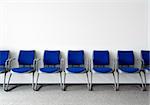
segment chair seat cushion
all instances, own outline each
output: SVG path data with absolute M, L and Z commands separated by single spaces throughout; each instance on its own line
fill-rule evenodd
M 43 67 L 45 68 L 40 68 L 40 71 L 46 73 L 55 73 L 60 71 L 60 68 L 58 67 Z
M 6 72 L 4 71 L 7 70 L 3 67 L 0 67 L 0 73 Z
M 107 73 L 112 72 L 112 68 L 106 67 L 94 67 L 93 70 L 99 73 Z
M 72 73 L 82 73 L 86 71 L 86 68 L 82 67 L 71 67 L 67 68 L 68 71 Z
M 33 67 L 22 67 L 18 68 L 12 68 L 12 71 L 18 73 L 23 73 L 32 72 L 34 70 Z
M 146 70 L 150 71 L 150 67 L 145 67 L 144 70 Z
M 139 71 L 139 69 L 138 68 L 130 67 L 120 67 L 119 69 L 124 72 L 129 73 L 134 73 Z

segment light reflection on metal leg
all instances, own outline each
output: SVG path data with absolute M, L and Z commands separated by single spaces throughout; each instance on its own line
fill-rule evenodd
M 60 86 L 63 91 L 63 87 L 62 78 L 62 72 L 58 73 L 60 74 Z
M 147 80 L 145 71 L 143 71 L 144 75 L 145 82 L 144 80 L 145 87 L 144 85 L 146 91 L 147 86 L 146 83 L 147 85 Z
M 90 86 L 89 79 L 88 72 L 86 73 L 87 79 L 87 84 L 88 90 L 90 90 Z
M 38 72 L 35 85 L 34 90 L 38 91 L 37 90 L 38 81 L 39 77 L 39 74 Z
M 117 88 L 115 89 L 119 90 L 119 72 L 117 72 Z
M 141 72 L 139 72 L 139 75 L 141 80 L 142 90 L 144 90 L 144 87 L 143 80 Z
M 64 70 L 64 74 L 63 87 L 63 91 L 67 90 L 66 89 L 66 82 L 65 84 L 66 80 L 66 72 Z
M 12 77 L 12 73 L 10 73 L 10 74 L 7 85 L 7 91 L 9 86 L 9 85 L 11 77 Z
M 114 82 L 114 90 L 118 90 L 117 89 L 116 86 L 117 88 L 116 81 L 116 80 L 114 72 L 111 74 L 113 74 Z
M 6 83 L 5 85 L 6 81 L 6 73 L 4 73 L 4 79 L 3 86 L 3 90 L 6 91 Z
M 93 84 L 92 82 L 93 78 L 93 74 L 92 71 L 90 72 L 91 76 L 91 80 L 90 83 L 91 81 L 90 85 L 90 89 L 92 92 L 93 88 Z
M 34 71 L 32 74 L 32 88 L 34 91 Z

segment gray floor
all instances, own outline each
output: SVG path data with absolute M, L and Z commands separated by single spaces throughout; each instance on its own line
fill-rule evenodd
M 86 85 L 72 85 L 68 86 L 67 91 L 61 91 L 59 86 L 57 85 L 53 85 L 45 86 L 40 89 L 40 91 L 32 91 L 31 86 L 29 85 L 22 85 L 24 86 L 20 86 L 8 92 L 6 92 L 2 91 L 2 87 L 0 87 L 0 105 L 150 105 L 150 91 L 140 91 L 140 88 L 136 85 L 122 85 L 120 89 L 120 91 L 114 91 L 111 85 L 95 85 L 94 87 L 94 91 L 88 91 L 86 87 Z

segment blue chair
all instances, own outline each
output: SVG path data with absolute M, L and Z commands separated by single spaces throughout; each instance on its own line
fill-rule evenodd
M 142 67 L 143 69 L 148 71 L 149 73 L 150 69 L 150 51 L 146 50 L 142 50 L 141 53 L 142 63 Z
M 57 51 L 51 51 L 45 50 L 44 53 L 43 59 L 44 67 L 39 69 L 38 72 L 37 78 L 35 86 L 35 90 L 38 90 L 37 87 L 39 76 L 41 73 L 53 74 L 56 73 L 58 74 L 59 72 L 60 76 L 60 85 L 63 90 L 62 76 L 63 66 L 63 60 L 61 56 L 61 52 L 59 50 Z
M 10 54 L 9 50 L 0 50 L 0 74 L 4 74 L 3 88 L 5 92 L 6 90 L 6 83 L 5 85 L 6 81 L 6 75 L 8 71 L 9 73 L 10 69 L 10 65 L 11 59 L 10 58 Z
M 105 74 L 112 73 L 113 74 L 114 82 L 114 88 L 116 91 L 116 86 L 118 85 L 116 85 L 115 70 L 115 63 L 113 62 L 114 63 L 112 67 L 110 64 L 110 58 L 109 51 L 105 50 L 107 51 L 97 51 L 99 50 L 95 51 L 97 50 L 93 51 L 93 59 L 91 64 L 91 68 L 92 74 L 95 73 L 101 73 Z M 92 77 L 94 76 L 91 76 L 91 90 L 92 88 L 92 80 L 93 78 Z
M 87 85 L 89 90 L 90 90 L 90 86 L 88 72 L 89 71 L 88 64 L 86 66 L 85 61 L 84 51 L 82 50 L 73 51 L 69 50 L 68 53 L 68 66 L 65 71 L 64 74 L 64 81 L 63 86 L 64 84 L 63 88 L 64 87 L 63 89 L 65 90 L 65 85 L 66 77 L 66 73 L 81 74 L 81 73 L 86 74 L 87 78 Z
M 11 71 L 9 72 L 11 72 L 8 80 L 8 84 L 6 85 L 9 85 L 10 80 L 12 76 L 12 74 L 15 74 L 13 73 L 18 74 L 26 74 L 24 73 L 28 74 L 32 74 L 32 88 L 34 91 L 34 73 L 35 73 L 37 66 L 36 68 L 37 63 L 37 59 L 35 59 L 35 51 L 33 50 L 21 50 L 19 53 L 18 61 L 19 67 L 11 68 Z
M 141 82 L 143 91 L 144 89 L 143 80 L 141 72 L 141 68 L 135 67 L 135 59 L 133 51 L 118 51 L 118 55 L 117 66 L 117 75 L 118 79 L 117 80 L 117 90 L 119 90 L 119 73 L 128 73 L 129 74 L 138 73 L 140 77 L 142 84 Z
M 144 74 L 145 82 L 145 90 L 146 88 L 146 81 L 147 83 L 146 78 L 146 72 L 150 73 L 150 51 L 148 50 L 143 50 L 141 51 L 142 65 L 142 69 Z

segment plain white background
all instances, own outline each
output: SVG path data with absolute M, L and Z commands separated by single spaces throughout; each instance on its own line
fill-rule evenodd
M 11 50 L 14 57 L 17 57 L 19 49 L 27 49 L 25 50 L 35 49 L 41 59 L 44 50 L 61 50 L 64 56 L 66 56 L 68 50 L 74 50 L 83 49 L 90 58 L 93 50 L 109 50 L 112 56 L 112 58 L 116 58 L 116 54 L 117 50 L 134 50 L 137 58 L 139 58 L 140 50 L 150 48 L 149 44 L 150 40 L 148 34 L 150 33 L 150 29 L 148 29 L 148 25 L 150 25 L 150 23 L 148 20 L 148 9 L 150 9 L 150 1 L 148 7 L 148 0 L 0 0 L 0 49 L 7 49 Z M 112 75 L 95 75 L 94 82 L 101 83 L 113 83 Z M 140 80 L 137 74 L 136 76 L 130 75 L 123 75 L 120 82 L 125 83 L 139 83 Z M 67 82 L 80 83 L 85 83 L 86 81 L 85 76 L 68 75 Z M 30 83 L 30 76 L 26 75 L 20 76 L 16 75 L 12 78 L 12 82 L 17 83 Z M 55 83 L 59 80 L 58 76 L 50 75 L 42 75 L 40 81 L 46 83 Z

